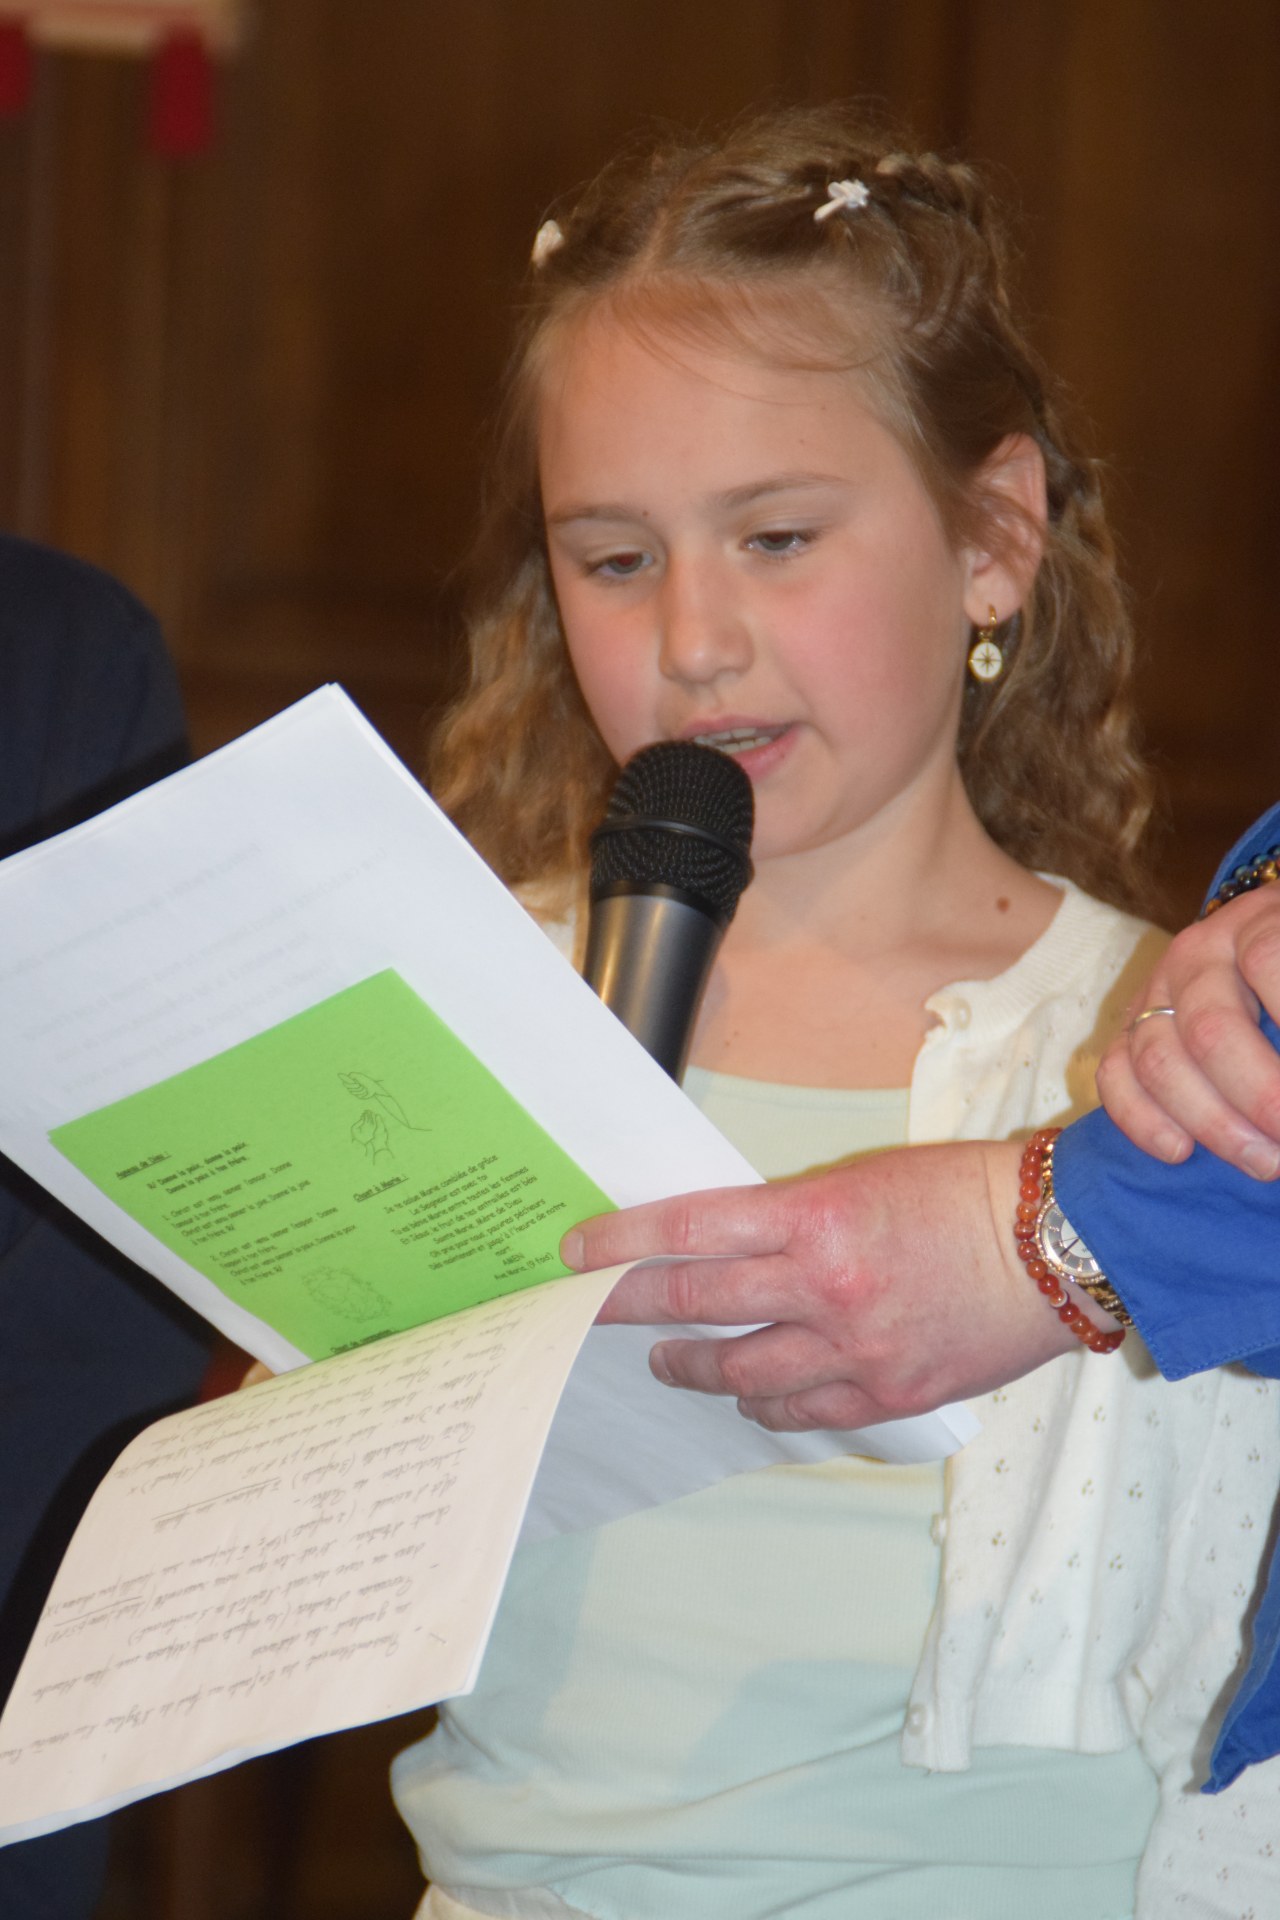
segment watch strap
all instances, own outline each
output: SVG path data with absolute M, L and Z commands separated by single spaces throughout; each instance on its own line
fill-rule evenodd
M 1047 1144 L 1040 1164 L 1041 1204 L 1037 1222 L 1037 1235 L 1041 1256 L 1055 1274 L 1090 1297 L 1094 1302 L 1126 1329 L 1133 1329 L 1134 1322 L 1110 1279 L 1101 1271 L 1088 1275 L 1066 1270 L 1053 1255 L 1040 1231 L 1040 1224 L 1055 1201 L 1053 1174 L 1053 1151 L 1057 1136 Z

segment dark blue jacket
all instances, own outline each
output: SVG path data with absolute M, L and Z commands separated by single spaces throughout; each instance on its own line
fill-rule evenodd
M 124 1443 L 153 1418 L 195 1395 L 207 1358 L 206 1335 L 155 1281 L 148 1280 L 0 1155 L 0 1702 L 6 1696 L 54 1572 L 90 1493 Z M 12 853 L 99 810 L 181 764 L 185 754 L 183 718 L 174 673 L 153 617 L 112 578 L 70 558 L 0 534 L 0 856 Z M 15 1920 L 77 1920 L 92 1913 L 101 1881 L 105 1842 L 103 1822 L 0 1850 L 0 1913 Z

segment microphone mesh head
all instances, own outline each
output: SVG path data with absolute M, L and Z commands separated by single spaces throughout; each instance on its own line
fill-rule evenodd
M 641 750 L 624 767 L 614 787 L 604 820 L 592 839 L 591 899 L 617 889 L 640 891 L 662 884 L 692 896 L 726 926 L 752 873 L 749 851 L 754 820 L 754 802 L 750 779 L 736 761 L 717 750 L 691 742 L 660 742 Z

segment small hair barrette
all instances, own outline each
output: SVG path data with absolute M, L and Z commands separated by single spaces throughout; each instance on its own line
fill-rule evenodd
M 820 224 L 836 212 L 856 212 L 866 207 L 870 198 L 869 188 L 862 180 L 845 180 L 828 182 L 829 200 L 814 211 L 813 219 Z
M 564 233 L 556 219 L 548 219 L 542 223 L 535 236 L 531 252 L 531 263 L 536 268 L 540 267 L 564 244 Z

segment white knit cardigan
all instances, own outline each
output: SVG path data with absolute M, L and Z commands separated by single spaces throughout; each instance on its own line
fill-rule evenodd
M 963 1770 L 973 1745 L 1027 1745 L 1106 1753 L 1138 1740 L 1160 1780 L 1160 1804 L 1138 1878 L 1137 1920 L 1209 1915 L 1235 1920 L 1280 1916 L 1280 1761 L 1249 1769 L 1234 1787 L 1212 1798 L 1196 1791 L 1242 1652 L 1242 1626 L 1259 1581 L 1280 1471 L 1280 1404 L 1276 1383 L 1224 1368 L 1174 1385 L 1161 1380 L 1134 1334 L 1114 1356 L 1075 1352 L 974 1403 L 983 1431 L 949 1465 L 940 1592 L 902 1736 L 903 1761 L 935 1770 Z M 1127 997 L 1143 927 L 1057 880 L 1066 895 L 1047 933 L 998 980 L 954 985 L 928 1002 L 939 1023 L 928 1033 L 912 1080 L 908 1136 L 912 1143 L 1017 1136 L 1089 1106 L 1098 1029 Z

